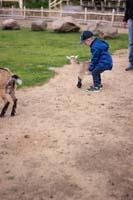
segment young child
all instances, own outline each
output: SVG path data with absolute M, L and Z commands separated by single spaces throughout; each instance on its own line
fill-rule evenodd
M 103 86 L 101 82 L 101 73 L 105 71 L 106 70 L 111 70 L 113 65 L 112 62 L 112 58 L 108 50 L 109 48 L 109 44 L 106 42 L 100 39 L 96 38 L 93 37 L 93 33 L 91 31 L 85 30 L 81 35 L 80 40 L 80 44 L 84 44 L 90 46 L 91 54 L 92 54 L 91 63 L 88 67 L 88 70 L 92 73 L 93 81 L 93 86 L 89 86 L 91 87 L 86 90 L 89 92 L 96 92 L 100 91 L 100 90 Z

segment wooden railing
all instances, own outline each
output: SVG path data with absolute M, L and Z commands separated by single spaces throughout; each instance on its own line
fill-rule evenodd
M 55 8 L 54 9 L 58 6 L 59 7 L 61 7 L 64 2 L 67 6 L 69 4 L 69 0 L 49 0 L 49 9 Z
M 121 13 L 115 13 L 115 10 L 112 10 L 112 12 L 108 12 L 104 13 L 100 12 L 90 12 L 86 9 L 82 12 L 69 11 L 65 11 L 61 9 L 59 10 L 47 10 L 42 7 L 40 8 L 42 9 L 28 9 L 24 7 L 23 9 L 19 9 L 15 8 L 11 7 L 13 8 L 0 8 L 0 17 L 12 18 L 21 19 L 35 18 L 38 19 L 45 19 L 52 20 L 57 19 L 61 17 L 71 16 L 76 20 L 83 23 L 87 22 L 91 20 L 108 22 L 113 23 L 118 23 L 122 22 L 123 16 L 123 14 Z
M 53 0 L 49 1 L 49 9 L 56 8 L 57 5 L 61 5 L 62 4 L 62 0 L 54 0 L 52 1 Z

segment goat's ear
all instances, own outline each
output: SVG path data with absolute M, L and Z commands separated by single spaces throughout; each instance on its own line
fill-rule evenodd
M 78 56 L 78 55 L 76 55 L 75 57 L 77 60 Z
M 72 59 L 68 56 L 65 57 L 69 60 Z

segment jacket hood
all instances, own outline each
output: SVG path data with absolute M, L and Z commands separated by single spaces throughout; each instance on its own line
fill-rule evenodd
M 104 41 L 100 39 L 96 38 L 96 40 L 95 38 L 90 47 L 92 48 L 96 48 L 101 50 L 108 51 L 109 47 L 109 44 Z

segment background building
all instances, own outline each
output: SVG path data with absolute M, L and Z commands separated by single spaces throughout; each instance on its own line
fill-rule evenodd
M 116 12 L 123 12 L 125 8 L 125 1 L 127 0 L 49 0 L 49 4 L 50 8 L 54 8 L 60 6 L 58 5 L 69 6 L 69 10 L 71 5 L 71 9 L 74 6 L 78 6 L 82 9 L 87 8 L 87 10 L 91 10 L 96 11 L 96 10 L 104 12 L 105 11 L 112 11 L 112 9 L 115 9 Z M 51 4 L 52 6 L 52 7 L 50 6 Z
M 109 11 L 113 9 L 114 9 L 119 12 L 123 12 L 125 8 L 125 1 L 127 0 L 80 0 L 80 4 L 83 8 L 87 7 L 86 8 L 93 10 Z

